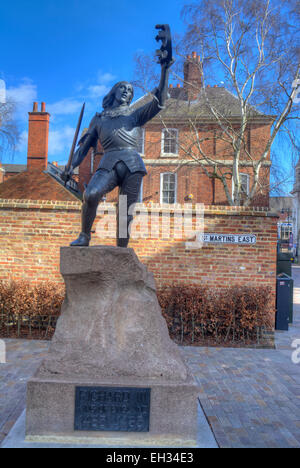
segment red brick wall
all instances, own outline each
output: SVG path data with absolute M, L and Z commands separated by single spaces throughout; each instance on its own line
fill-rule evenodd
M 276 251 L 277 233 L 277 217 L 262 209 L 248 209 L 225 207 L 206 207 L 204 219 L 205 232 L 236 234 L 255 234 L 258 242 L 254 245 L 226 245 L 204 244 L 202 249 L 185 250 L 185 237 L 174 238 L 174 219 L 181 217 L 180 208 L 171 209 L 171 237 L 164 235 L 163 230 L 166 222 L 166 209 L 159 207 L 152 207 L 152 225 L 159 223 L 159 238 L 149 237 L 150 226 L 138 229 L 142 217 L 148 216 L 148 224 L 150 220 L 148 211 L 136 216 L 134 228 L 141 238 L 131 240 L 129 246 L 133 247 L 139 258 L 152 271 L 159 286 L 172 282 L 206 284 L 214 288 L 221 288 L 233 285 L 262 285 L 271 286 L 275 300 Z M 67 245 L 76 238 L 80 230 L 80 202 L 58 202 L 10 201 L 0 200 L 0 278 L 5 280 L 12 279 L 28 279 L 36 282 L 49 280 L 62 281 L 59 271 L 59 247 Z M 100 238 L 94 233 L 92 244 L 115 245 L 115 240 L 111 238 L 103 239 L 103 230 Z M 108 229 L 115 236 L 114 204 L 104 204 L 105 209 L 111 214 L 111 224 Z M 99 232 L 99 226 L 100 216 L 93 227 Z M 191 232 L 188 238 L 192 239 L 194 234 Z

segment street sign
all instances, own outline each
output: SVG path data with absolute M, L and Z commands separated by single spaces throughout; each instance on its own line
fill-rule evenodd
M 205 243 L 228 244 L 232 244 L 251 245 L 256 244 L 256 235 L 252 234 L 231 234 L 209 233 L 199 234 L 199 241 Z

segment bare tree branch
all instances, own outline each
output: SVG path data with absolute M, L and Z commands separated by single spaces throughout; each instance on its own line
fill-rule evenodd
M 178 49 L 181 59 L 193 50 L 198 50 L 201 57 L 199 68 L 203 73 L 203 84 L 208 77 L 214 76 L 226 83 L 226 88 L 233 94 L 239 109 L 239 117 L 233 118 L 229 104 L 223 108 L 213 99 L 205 87 L 199 88 L 198 92 L 216 129 L 215 135 L 204 135 L 203 113 L 187 118 L 190 130 L 189 138 L 179 142 L 180 151 L 186 160 L 190 160 L 199 164 L 209 178 L 215 178 L 222 182 L 229 205 L 253 204 L 258 194 L 272 190 L 270 180 L 265 180 L 270 161 L 270 154 L 281 133 L 286 135 L 292 151 L 296 152 L 300 147 L 296 124 L 299 119 L 299 106 L 296 102 L 300 84 L 299 65 L 299 43 L 296 38 L 299 31 L 299 0 L 214 0 L 197 0 L 183 8 L 183 17 L 188 29 Z M 275 151 L 272 157 L 273 167 L 274 189 L 278 189 L 281 180 L 284 186 L 293 171 L 293 163 L 290 156 L 290 169 L 286 164 L 282 172 L 276 162 L 281 157 Z M 264 137 L 254 149 L 249 144 L 249 136 L 255 121 L 260 118 L 264 121 L 266 130 Z M 225 144 L 228 154 L 211 154 L 204 146 L 208 139 Z M 249 193 L 244 193 L 241 178 L 245 165 L 251 171 Z M 162 119 L 162 124 L 168 129 L 168 117 Z M 235 189 L 230 191 L 230 181 Z M 183 83 L 192 87 L 193 83 Z M 230 160 L 230 172 L 228 168 L 228 160 Z M 292 88 L 292 83 L 298 84 Z
M 0 162 L 4 155 L 14 152 L 19 136 L 18 128 L 14 120 L 14 113 L 15 107 L 13 103 L 9 101 L 5 101 L 7 102 L 0 103 Z

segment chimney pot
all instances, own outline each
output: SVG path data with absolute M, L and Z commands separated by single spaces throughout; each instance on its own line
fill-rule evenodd
M 180 88 L 180 84 L 178 82 L 177 87 L 178 88 Z
M 41 105 L 41 112 L 46 112 L 46 106 L 45 102 L 42 102 Z
M 34 102 L 33 105 L 33 112 L 38 112 L 38 102 Z
M 214 85 L 214 88 L 217 88 L 218 86 L 219 85 Z
M 171 84 L 168 86 L 172 89 L 173 88 L 173 84 Z
M 212 86 L 208 85 L 205 87 L 209 88 Z
M 189 53 L 187 56 L 187 59 L 191 60 L 189 59 L 191 59 L 191 55 Z
M 197 58 L 197 53 L 196 52 L 192 52 L 192 56 L 194 60 L 195 59 Z

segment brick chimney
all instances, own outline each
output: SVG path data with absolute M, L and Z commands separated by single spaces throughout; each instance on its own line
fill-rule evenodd
M 187 55 L 184 65 L 184 88 L 187 92 L 188 100 L 191 101 L 196 99 L 199 93 L 202 86 L 202 64 L 200 60 L 200 56 L 197 56 L 197 52 L 193 52 L 192 55 Z
M 2 167 L 2 163 L 0 161 L 0 183 L 4 182 L 5 169 Z
M 27 170 L 29 171 L 34 170 L 43 171 L 47 168 L 48 162 L 48 144 L 49 124 L 50 114 L 46 112 L 46 107 L 44 102 L 41 103 L 41 111 L 38 110 L 38 102 L 33 102 L 33 111 L 29 113 L 29 124 L 28 141 L 27 164 Z

